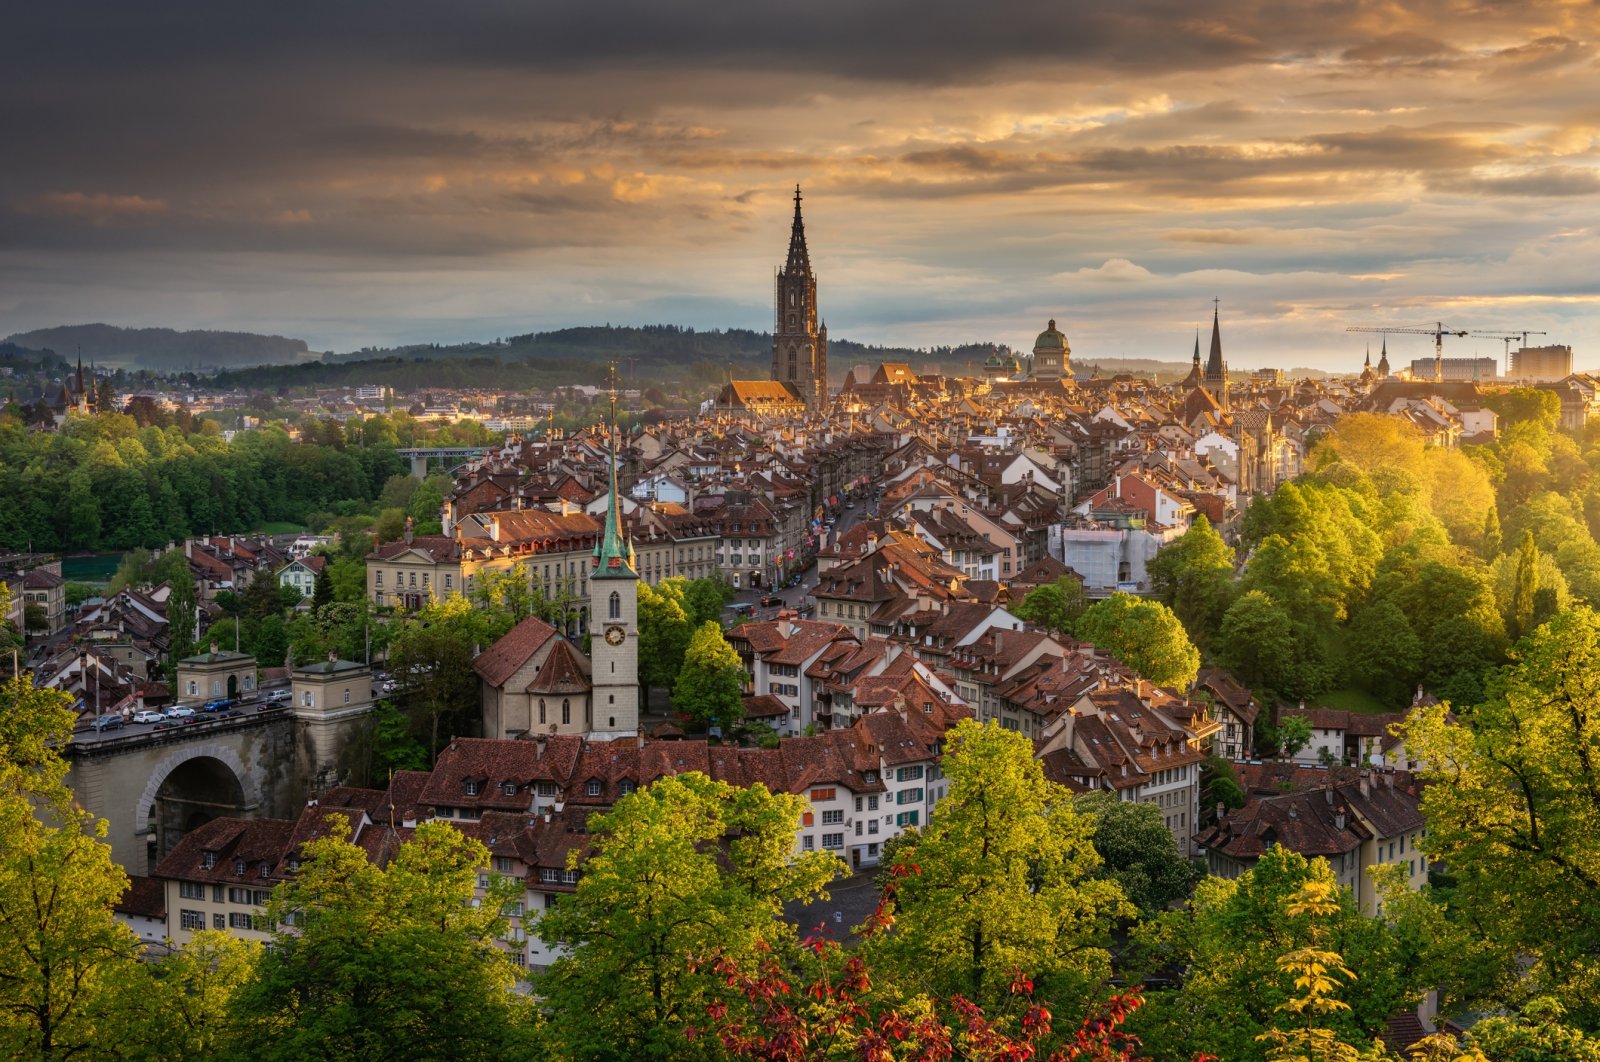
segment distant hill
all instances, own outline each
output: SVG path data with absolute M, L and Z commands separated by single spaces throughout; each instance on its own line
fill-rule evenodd
M 305 341 L 274 335 L 219 331 L 178 331 L 166 328 L 125 328 L 99 323 L 41 329 L 9 336 L 7 342 L 37 350 L 48 350 L 74 361 L 80 349 L 85 360 L 126 368 L 144 368 L 165 371 L 190 369 L 197 370 L 302 362 L 316 357 Z
M 746 329 L 706 330 L 663 324 L 641 326 L 584 326 L 505 337 L 488 342 L 409 345 L 324 355 L 323 360 L 332 364 L 396 357 L 404 359 L 450 359 L 492 357 L 507 361 L 533 359 L 638 360 L 638 366 L 618 366 L 625 371 L 644 366 L 690 366 L 700 362 L 719 365 L 736 375 L 764 372 L 770 365 L 773 335 Z M 991 344 L 977 343 L 924 349 L 864 344 L 830 336 L 829 365 L 840 380 L 851 365 L 891 361 L 908 362 L 919 368 L 935 365 L 952 369 L 975 357 L 980 362 L 992 350 Z

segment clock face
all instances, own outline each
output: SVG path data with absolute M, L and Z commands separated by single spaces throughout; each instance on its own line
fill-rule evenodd
M 626 633 L 623 626 L 614 625 L 606 627 L 605 638 L 606 642 L 613 646 L 619 646 L 625 641 Z

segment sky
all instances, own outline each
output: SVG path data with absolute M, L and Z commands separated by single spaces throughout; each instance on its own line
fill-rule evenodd
M 1349 324 L 1547 333 L 1529 341 L 1571 344 L 1580 367 L 1600 362 L 1600 0 L 1257 0 L 1253 2 L 1018 0 L 672 0 L 215 4 L 85 1 L 17 6 L 6 16 L 6 90 L 0 94 L 0 334 L 66 323 L 237 329 L 299 336 L 321 351 L 420 341 L 452 342 L 594 323 L 771 328 L 772 277 L 786 251 L 794 185 L 801 185 L 820 308 L 832 336 L 913 347 L 993 340 L 1022 348 L 1054 317 L 1080 361 L 1117 355 L 1185 359 L 1218 298 L 1229 366 L 1358 368 L 1369 337 L 1344 333 Z M 1446 339 L 1446 356 L 1503 354 L 1498 339 Z M 1391 336 L 1391 361 L 1432 355 L 1431 337 Z

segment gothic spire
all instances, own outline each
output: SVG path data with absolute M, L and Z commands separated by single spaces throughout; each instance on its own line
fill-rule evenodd
M 1206 379 L 1213 381 L 1222 381 L 1225 376 L 1225 366 L 1223 360 L 1220 335 L 1219 314 L 1219 303 L 1214 308 L 1213 328 L 1206 368 Z
M 1199 330 L 1197 327 L 1193 355 L 1193 366 L 1196 373 L 1199 372 L 1201 363 Z
M 794 195 L 794 213 L 788 257 L 784 272 L 791 275 L 809 275 L 810 269 L 808 251 L 806 243 L 801 208 L 801 191 L 798 183 Z
M 611 422 L 608 426 L 608 457 L 609 493 L 606 519 L 601 538 L 596 544 L 591 579 L 637 579 L 632 548 L 621 528 L 617 467 L 615 405 L 615 382 L 613 377 L 612 392 Z

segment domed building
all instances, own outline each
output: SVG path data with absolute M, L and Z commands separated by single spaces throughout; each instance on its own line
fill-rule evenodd
M 1030 378 L 1035 381 L 1058 381 L 1070 374 L 1070 347 L 1066 336 L 1056 328 L 1056 321 L 1052 319 L 1048 321 L 1047 329 L 1039 334 L 1034 344 Z
M 983 378 L 990 382 L 1017 379 L 1021 374 L 1021 366 L 1015 355 L 999 346 L 992 346 L 990 355 L 983 364 Z

